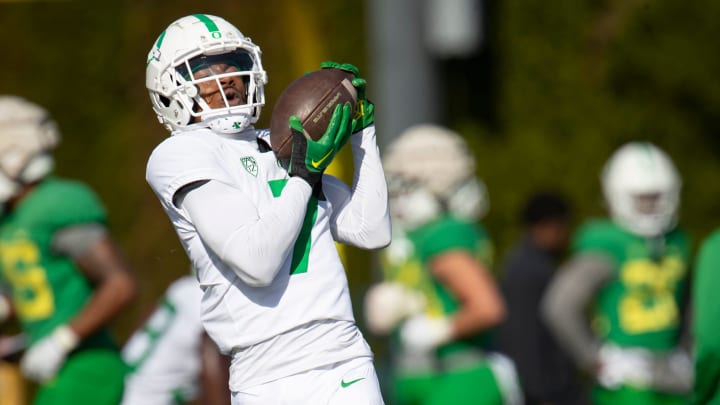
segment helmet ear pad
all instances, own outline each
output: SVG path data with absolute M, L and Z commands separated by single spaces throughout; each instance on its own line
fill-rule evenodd
M 171 89 L 176 89 L 174 97 L 164 95 L 158 92 L 150 91 L 149 93 L 154 110 L 158 116 L 159 122 L 165 126 L 169 131 L 173 131 L 175 127 L 188 125 L 191 120 L 191 113 L 189 109 L 195 102 L 187 94 L 187 87 L 192 87 L 196 96 L 197 94 L 197 88 L 193 85 L 177 88 L 177 81 L 173 73 L 169 73 L 173 70 L 166 70 L 158 78 L 161 89 L 168 91 Z
M 176 98 L 171 99 L 154 92 L 150 92 L 150 97 L 153 102 L 153 108 L 158 117 L 158 121 L 166 127 L 169 131 L 173 131 L 177 127 L 189 125 L 191 118 L 191 112 Z

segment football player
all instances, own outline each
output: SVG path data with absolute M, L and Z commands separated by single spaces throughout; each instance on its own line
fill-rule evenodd
M 692 379 L 688 353 L 680 346 L 690 245 L 687 235 L 677 226 L 681 179 L 669 155 L 649 142 L 630 142 L 617 149 L 602 169 L 601 183 L 610 218 L 589 220 L 579 228 L 573 242 L 573 254 L 550 285 L 543 300 L 543 313 L 552 331 L 581 368 L 595 377 L 593 399 L 596 404 L 676 404 L 686 403 Z M 585 318 L 586 310 L 591 311 L 591 319 Z
M 216 346 L 212 343 L 202 327 L 200 304 L 202 292 L 194 275 L 186 275 L 172 282 L 155 308 L 143 325 L 133 333 L 123 348 L 123 357 L 130 369 L 126 379 L 122 405 L 170 405 L 191 403 L 201 403 L 205 405 L 224 405 L 230 401 L 227 373 L 229 363 L 224 356 L 220 356 Z
M 491 271 L 492 244 L 484 228 L 477 222 L 488 208 L 488 201 L 484 185 L 475 175 L 475 161 L 460 135 L 444 127 L 424 124 L 410 127 L 389 145 L 383 160 L 389 185 L 391 213 L 393 220 L 393 242 L 382 255 L 384 280 L 371 288 L 365 296 L 365 313 L 369 330 L 380 335 L 390 333 L 394 380 L 392 388 L 395 404 L 519 404 L 521 399 L 513 364 L 503 356 L 487 351 L 488 339 L 487 332 L 503 319 L 505 308 Z
M 269 131 L 254 128 L 264 102 L 263 88 L 268 78 L 262 65 L 260 48 L 225 19 L 208 14 L 187 15 L 170 24 L 160 35 L 148 54 L 146 83 L 157 118 L 172 134 L 152 152 L 147 167 L 147 180 L 161 202 L 197 272 L 203 294 L 201 303 L 203 326 L 222 352 L 232 356 L 229 385 L 233 404 L 304 403 L 381 404 L 382 400 L 371 351 L 354 320 L 345 270 L 334 245 L 336 241 L 368 249 L 384 247 L 391 241 L 386 185 L 375 134 L 372 105 L 364 98 L 365 81 L 357 76 L 357 69 L 350 64 L 324 63 L 320 67 L 345 69 L 355 75 L 354 84 L 364 107 L 353 115 L 349 104 L 337 107 L 323 136 L 317 141 L 308 140 L 297 117 L 291 117 L 288 124 L 293 132 L 292 156 L 287 167 L 276 158 L 269 144 Z M 354 155 L 355 174 L 352 188 L 323 172 L 348 138 Z
M 16 96 L 0 96 L 0 202 L 3 208 L 0 224 L 0 282 L 9 285 L 13 310 L 29 340 L 29 345 L 20 362 L 22 372 L 27 378 L 40 383 L 33 404 L 117 404 L 121 398 L 125 368 L 116 344 L 106 325 L 130 303 L 135 291 L 134 281 L 125 260 L 107 230 L 105 209 L 94 192 L 81 182 L 52 176 L 53 161 L 52 152 L 60 140 L 58 128 L 46 110 L 35 104 Z
M 720 287 L 720 230 L 717 230 L 703 241 L 697 256 L 695 275 L 693 283 L 693 295 L 692 299 L 694 315 L 693 330 L 695 383 L 694 384 L 692 403 L 696 405 L 720 403 L 720 340 L 718 336 L 717 322 L 720 317 L 720 301 L 716 298 Z

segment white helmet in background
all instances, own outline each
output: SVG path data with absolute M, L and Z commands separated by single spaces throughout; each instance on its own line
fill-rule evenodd
M 51 172 L 53 168 L 53 159 L 50 153 L 58 144 L 60 140 L 60 134 L 57 126 L 47 110 L 18 96 L 8 95 L 0 95 L 0 203 L 6 202 L 18 192 L 23 185 L 39 180 Z
M 159 36 L 149 53 L 146 66 L 146 86 L 149 91 L 152 104 L 160 122 L 170 131 L 186 129 L 189 125 L 208 127 L 221 133 L 237 133 L 258 121 L 264 101 L 264 86 L 267 82 L 267 75 L 261 64 L 261 49 L 234 26 L 222 18 L 205 14 L 196 14 L 183 17 L 170 24 Z M 223 108 L 212 108 L 200 97 L 197 83 L 213 82 L 222 90 L 221 81 L 233 78 L 242 79 L 246 90 L 246 102 L 234 106 L 222 91 Z M 237 71 L 195 78 L 195 72 L 217 63 L 224 63 L 236 67 Z
M 610 214 L 615 222 L 632 233 L 645 237 L 653 237 L 658 236 L 672 229 L 676 226 L 680 201 L 681 179 L 672 161 L 665 152 L 649 142 L 631 142 L 618 149 L 610 158 L 603 169 L 601 179 L 604 196 L 609 206 Z
M 449 211 L 455 215 L 470 220 L 478 220 L 488 211 L 489 201 L 484 183 L 475 176 L 475 160 L 466 143 L 459 134 L 444 127 L 430 124 L 422 124 L 408 128 L 389 145 L 383 160 L 383 166 L 387 174 L 391 208 L 396 219 L 410 227 L 418 226 L 432 219 L 444 210 Z

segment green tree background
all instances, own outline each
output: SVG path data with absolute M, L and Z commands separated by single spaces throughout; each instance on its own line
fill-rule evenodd
M 720 3 L 704 0 L 689 2 L 654 2 L 647 0 L 604 0 L 572 1 L 509 0 L 486 3 L 486 40 L 484 50 L 468 60 L 444 61 L 444 67 L 462 73 L 440 83 L 444 92 L 446 124 L 466 136 L 478 159 L 478 174 L 487 182 L 492 208 L 484 221 L 496 242 L 498 260 L 518 235 L 517 212 L 528 193 L 542 186 L 565 191 L 575 205 L 578 218 L 603 214 L 598 178 L 599 170 L 613 149 L 626 141 L 647 138 L 670 153 L 684 177 L 682 220 L 697 242 L 720 223 L 720 137 L 720 80 L 719 23 Z M 141 291 L 135 306 L 115 324 L 119 337 L 126 338 L 140 315 L 173 279 L 188 272 L 188 261 L 164 212 L 144 179 L 145 165 L 152 148 L 168 135 L 153 114 L 144 85 L 144 69 L 147 53 L 157 36 L 170 22 L 184 15 L 201 12 L 220 15 L 234 23 L 264 49 L 263 62 L 271 80 L 265 90 L 268 102 L 258 127 L 267 126 L 275 98 L 291 80 L 325 60 L 353 61 L 369 80 L 372 96 L 373 73 L 370 69 L 365 2 L 345 0 L 173 1 L 160 0 L 101 2 L 77 1 L 0 1 L 0 93 L 22 95 L 48 108 L 58 121 L 65 138 L 56 153 L 58 175 L 82 179 L 95 188 L 109 209 L 111 229 L 135 268 Z M 363 289 L 373 280 L 371 256 L 348 248 L 346 258 L 357 314 Z M 377 111 L 378 127 L 382 136 L 383 111 Z M 466 92 L 465 81 L 479 84 Z

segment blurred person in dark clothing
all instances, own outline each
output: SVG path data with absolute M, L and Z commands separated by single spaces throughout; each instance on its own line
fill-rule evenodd
M 523 236 L 513 247 L 503 262 L 501 269 L 501 288 L 507 307 L 507 318 L 498 330 L 499 338 L 498 347 L 516 363 L 527 405 L 542 404 L 581 404 L 587 402 L 582 392 L 578 372 L 570 358 L 561 349 L 540 316 L 539 303 L 556 270 L 569 242 L 571 208 L 565 197 L 558 193 L 550 191 L 541 191 L 530 196 L 522 209 L 521 216 Z

